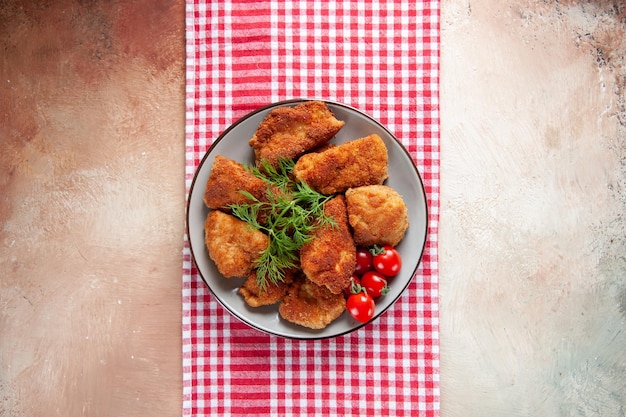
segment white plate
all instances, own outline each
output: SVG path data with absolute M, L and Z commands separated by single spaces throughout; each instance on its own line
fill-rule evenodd
M 216 155 L 221 155 L 245 164 L 253 164 L 255 155 L 248 142 L 268 112 L 276 107 L 293 106 L 308 100 L 298 99 L 275 103 L 252 112 L 234 123 L 216 139 L 201 161 L 190 188 L 187 210 L 187 230 L 192 257 L 202 278 L 218 301 L 232 314 L 245 323 L 263 332 L 289 338 L 302 339 L 319 339 L 333 337 L 348 333 L 365 325 L 356 321 L 346 312 L 322 330 L 313 330 L 287 322 L 279 316 L 278 305 L 257 308 L 249 307 L 237 292 L 244 279 L 235 278 L 225 279 L 218 271 L 205 248 L 204 223 L 209 210 L 203 202 L 205 187 Z M 345 121 L 345 125 L 330 142 L 338 144 L 377 133 L 387 145 L 389 160 L 389 178 L 386 183 L 402 195 L 409 210 L 409 228 L 404 238 L 397 248 L 404 260 L 400 274 L 390 280 L 390 292 L 377 300 L 374 320 L 390 307 L 406 289 L 417 269 L 425 246 L 427 229 L 427 202 L 422 180 L 408 152 L 384 126 L 359 110 L 341 103 L 325 101 L 337 119 Z

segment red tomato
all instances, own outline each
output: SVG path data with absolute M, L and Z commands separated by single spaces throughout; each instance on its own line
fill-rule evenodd
M 376 271 L 368 271 L 362 276 L 361 280 L 361 284 L 366 290 L 371 297 L 376 298 L 386 294 L 389 290 L 386 278 L 380 273 Z
M 368 249 L 364 248 L 358 248 L 356 252 L 356 264 L 354 273 L 360 276 L 364 274 L 364 273 L 373 269 L 373 256 Z
M 348 311 L 353 318 L 360 322 L 365 323 L 369 321 L 373 317 L 375 308 L 375 303 L 372 297 L 371 297 L 367 292 L 363 291 L 352 295 L 348 298 L 346 306 Z
M 358 276 L 354 275 L 352 275 L 350 279 L 350 282 L 346 288 L 344 288 L 343 292 L 344 296 L 347 300 L 350 296 L 355 293 L 352 290 L 353 287 L 355 287 L 355 291 L 358 291 L 360 288 L 360 280 Z
M 400 255 L 394 247 L 388 246 L 383 246 L 384 252 L 373 256 L 373 263 L 375 270 L 379 272 L 387 277 L 391 277 L 396 276 L 399 272 L 402 266 L 402 260 Z

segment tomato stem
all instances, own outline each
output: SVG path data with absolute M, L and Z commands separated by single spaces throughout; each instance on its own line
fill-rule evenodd
M 374 256 L 382 254 L 384 254 L 386 251 L 384 247 L 380 245 L 376 244 L 369 248 L 370 253 Z
M 357 294 L 361 292 L 366 292 L 366 291 L 365 287 L 361 286 L 360 284 L 353 281 L 351 281 L 351 283 L 350 292 L 353 294 Z

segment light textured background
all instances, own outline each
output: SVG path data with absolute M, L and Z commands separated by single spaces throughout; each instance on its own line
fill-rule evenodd
M 626 403 L 626 113 L 624 94 L 626 83 L 626 2 L 612 2 L 455 0 L 442 2 L 442 98 L 440 266 L 441 356 L 442 416 L 625 416 Z
M 442 2 L 440 287 L 442 416 L 624 415 L 626 404 L 626 103 L 624 93 L 626 86 L 626 5 L 624 1 L 543 1 L 451 0 Z M 54 2 L 1 1 L 0 10 L 0 416 L 83 415 L 179 415 L 181 408 L 180 295 L 184 200 L 184 6 L 183 2 L 62 1 Z

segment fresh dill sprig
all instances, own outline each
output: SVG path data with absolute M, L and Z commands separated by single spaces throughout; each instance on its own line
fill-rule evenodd
M 244 190 L 240 192 L 248 198 L 249 203 L 234 204 L 229 206 L 233 215 L 249 224 L 254 228 L 268 234 L 269 244 L 256 261 L 257 275 L 257 282 L 261 290 L 265 291 L 269 282 L 275 285 L 284 280 L 286 270 L 297 267 L 299 263 L 299 249 L 313 238 L 313 233 L 316 228 L 325 225 L 337 226 L 335 220 L 324 213 L 324 204 L 334 197 L 321 194 L 314 190 L 308 184 L 292 180 L 292 173 L 295 164 L 293 160 L 281 159 L 277 167 L 272 166 L 269 162 L 263 161 L 260 168 L 253 166 L 244 167 L 250 172 L 267 183 L 266 198 L 263 202 Z
M 266 182 L 267 184 L 278 187 L 281 191 L 288 192 L 292 182 L 290 176 L 295 165 L 294 161 L 290 159 L 281 159 L 278 160 L 278 166 L 276 167 L 267 160 L 262 160 L 259 167 L 251 165 L 244 165 L 244 168 L 249 172 Z

